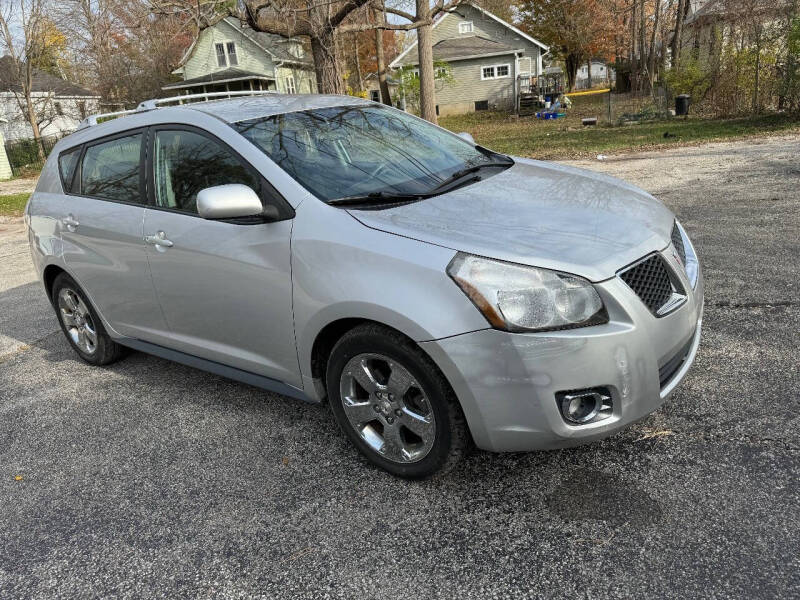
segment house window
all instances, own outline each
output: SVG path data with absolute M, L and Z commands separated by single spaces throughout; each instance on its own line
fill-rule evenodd
M 506 78 L 510 76 L 510 64 L 500 64 L 502 65 L 485 66 L 481 67 L 481 79 L 484 80 L 500 78 Z
M 485 111 L 489 109 L 488 102 L 488 100 L 484 100 L 480 101 L 475 101 L 474 103 L 475 111 Z
M 217 61 L 219 67 L 227 67 L 224 44 L 222 43 L 216 43 L 215 46 Z
M 380 94 L 379 90 L 371 90 L 370 93 L 370 99 L 374 102 L 380 102 Z
M 447 75 L 447 68 L 445 67 L 437 67 L 435 70 L 435 78 L 445 78 Z
M 236 47 L 234 42 L 227 42 L 226 47 L 227 49 L 228 61 L 231 66 L 238 66 L 238 60 L 236 51 Z
M 473 33 L 473 22 L 460 22 L 459 25 L 459 34 L 466 34 Z
M 288 76 L 285 80 L 285 87 L 286 93 L 291 94 L 295 94 L 296 92 L 295 81 L 293 76 Z

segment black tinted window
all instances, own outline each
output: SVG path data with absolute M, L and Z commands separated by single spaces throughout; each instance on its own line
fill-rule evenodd
M 65 191 L 70 192 L 73 180 L 73 176 L 80 156 L 80 148 L 77 148 L 68 152 L 62 153 L 59 157 L 59 168 L 63 187 Z
M 158 206 L 196 213 L 196 198 L 199 191 L 205 188 L 219 185 L 237 183 L 246 185 L 259 192 L 259 182 L 254 173 L 242 163 L 240 159 L 223 145 L 205 136 L 193 132 L 181 130 L 164 130 L 156 132 L 153 162 L 155 178 L 156 202 Z
M 83 195 L 125 202 L 140 202 L 141 198 L 139 189 L 140 155 L 142 135 L 136 134 L 87 147 L 82 164 L 81 179 L 81 191 Z

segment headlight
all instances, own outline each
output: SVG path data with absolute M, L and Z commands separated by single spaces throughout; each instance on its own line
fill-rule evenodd
M 563 329 L 607 323 L 608 316 L 603 303 L 593 285 L 586 280 L 573 275 L 539 268 L 520 265 L 459 253 L 450 263 L 447 272 L 495 328 L 517 332 Z
M 682 260 L 688 278 L 693 289 L 696 287 L 699 271 L 699 264 L 698 259 L 692 244 L 685 230 L 679 222 L 675 219 L 674 229 L 676 230 L 673 234 L 673 243 L 678 251 Z

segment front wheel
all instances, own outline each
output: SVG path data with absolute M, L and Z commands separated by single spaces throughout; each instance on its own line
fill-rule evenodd
M 466 449 L 469 437 L 462 411 L 448 383 L 433 362 L 411 341 L 393 330 L 377 325 L 361 325 L 345 334 L 333 348 L 328 365 L 326 380 L 331 409 L 338 424 L 353 443 L 371 462 L 396 475 L 411 478 L 426 477 L 457 462 Z

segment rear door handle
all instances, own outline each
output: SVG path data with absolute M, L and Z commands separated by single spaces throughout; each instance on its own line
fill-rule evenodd
M 63 223 L 70 232 L 74 232 L 76 230 L 80 223 L 76 220 L 72 214 L 70 214 L 63 219 Z
M 167 239 L 164 231 L 160 231 L 156 233 L 158 234 L 146 236 L 144 239 L 145 242 L 152 245 L 169 248 L 173 246 L 173 242 Z

